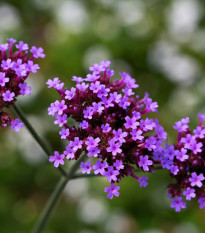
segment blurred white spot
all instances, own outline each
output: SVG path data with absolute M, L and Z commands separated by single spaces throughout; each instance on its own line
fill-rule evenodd
M 194 223 L 187 222 L 183 222 L 181 223 L 174 228 L 173 233 L 198 233 L 200 232 L 196 225 L 192 224 Z
M 110 216 L 106 224 L 107 232 L 118 233 L 133 232 L 132 225 L 133 222 L 130 216 L 129 216 L 124 212 L 118 210 L 118 211 Z
M 205 53 L 205 45 L 204 41 L 205 37 L 205 30 L 203 29 L 199 29 L 201 30 L 197 30 L 194 34 L 192 38 L 192 40 L 189 45 L 190 45 L 191 48 L 199 53 L 204 55 Z
M 175 0 L 172 5 L 170 10 L 167 15 L 168 26 L 170 32 L 174 37 L 177 40 L 187 41 L 188 38 L 189 40 L 189 35 L 193 33 L 196 29 L 199 21 L 202 15 L 202 7 L 198 1 L 196 0 Z
M 0 6 L 0 30 L 4 30 L 7 31 L 12 30 L 16 30 L 20 25 L 21 21 L 19 13 L 16 8 L 8 4 L 1 3 Z
M 148 58 L 150 63 L 162 71 L 167 78 L 174 82 L 176 82 L 186 86 L 192 84 L 195 79 L 200 75 L 200 71 L 201 71 L 200 67 L 196 60 L 186 55 L 182 55 L 177 51 L 177 47 L 173 44 L 167 41 L 159 41 L 150 51 L 149 56 Z
M 173 91 L 169 101 L 169 105 L 174 112 L 176 112 L 176 114 L 183 116 L 190 114 L 191 114 L 194 112 L 194 108 L 199 100 L 199 96 L 197 92 L 192 89 L 193 90 L 189 90 L 180 88 Z
M 67 2 L 60 3 L 56 9 L 56 18 L 59 25 L 66 30 L 78 33 L 82 30 L 85 29 L 86 25 L 88 22 L 88 14 L 85 8 L 81 2 L 77 1 L 65 1 Z
M 26 128 L 25 125 L 18 133 L 12 130 L 8 130 L 6 136 L 10 142 L 11 147 L 17 148 L 22 152 L 21 154 L 24 160 L 29 164 L 33 165 L 37 165 L 42 162 L 46 160 L 46 156 L 45 153 L 35 141 L 30 133 Z M 31 123 L 33 127 L 39 135 L 43 135 L 44 129 L 42 122 L 37 118 L 33 116 L 27 116 L 28 119 Z
M 83 65 L 86 70 L 87 70 L 89 66 L 93 66 L 94 63 L 98 63 L 103 60 L 110 60 L 111 56 L 110 51 L 105 46 L 101 45 L 95 45 L 91 47 L 86 50 L 83 60 Z
M 89 182 L 85 179 L 75 179 L 68 182 L 68 183 L 65 188 L 64 193 L 69 202 L 71 197 L 73 200 L 77 200 L 81 197 L 86 195 L 84 194 L 87 194 L 89 186 Z
M 101 222 L 105 219 L 107 213 L 107 209 L 105 204 L 106 203 L 98 199 L 90 198 L 85 198 L 80 201 L 77 211 L 79 218 L 84 222 L 90 224 L 97 224 Z
M 133 24 L 138 22 L 143 19 L 144 13 L 144 6 L 143 2 L 139 1 L 131 1 L 127 0 L 129 1 L 118 1 L 116 7 L 116 13 L 119 19 L 119 21 L 121 24 L 128 25 Z

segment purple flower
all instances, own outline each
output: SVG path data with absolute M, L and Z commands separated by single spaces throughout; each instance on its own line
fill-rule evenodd
M 95 82 L 98 78 L 99 79 L 100 76 L 98 74 L 94 73 L 92 74 L 87 74 L 86 77 L 85 81 Z
M 58 101 L 55 101 L 54 105 L 55 103 L 56 112 L 59 114 L 57 115 L 62 115 L 64 110 L 67 109 L 67 105 L 65 105 L 65 100 L 62 100 L 61 102 L 57 100 Z
M 5 91 L 7 92 L 2 94 L 3 98 L 4 101 L 8 101 L 9 102 L 15 99 L 13 97 L 15 96 L 14 92 L 10 92 L 9 90 L 7 91 Z
M 153 161 L 149 160 L 149 156 L 147 155 L 143 156 L 140 156 L 140 160 L 138 164 L 141 168 L 142 166 L 144 171 L 149 171 L 149 167 L 147 167 L 153 164 Z
M 87 119 L 92 119 L 93 112 L 93 108 L 91 107 L 87 107 L 85 108 L 87 109 L 83 110 L 84 118 Z
M 102 107 L 102 102 L 97 103 L 95 102 L 91 105 L 93 105 L 93 110 L 94 112 L 98 112 L 100 115 L 104 109 L 103 105 Z
M 3 86 L 1 87 L 5 86 L 5 83 L 9 82 L 9 78 L 5 77 L 5 73 L 1 72 L 0 73 L 0 86 Z
M 82 120 L 84 121 L 80 123 L 79 126 L 83 128 L 81 129 L 87 129 L 88 127 L 88 122 L 84 120 Z
M 49 159 L 50 162 L 54 162 L 54 167 L 58 167 L 60 163 L 61 164 L 64 165 L 64 160 L 63 160 L 65 156 L 64 154 L 60 155 L 58 151 L 55 151 L 54 154 L 54 156 L 50 156 Z
M 99 81 L 94 82 L 96 83 L 91 83 L 90 88 L 91 91 L 92 89 L 93 93 L 99 93 L 97 92 L 101 89 L 101 85 Z
M 74 82 L 80 83 L 84 81 L 85 80 L 81 77 L 73 76 L 72 79 L 72 81 L 76 81 Z
M 114 164 L 114 167 L 118 170 L 124 169 L 124 166 L 122 161 L 120 160 L 116 160 Z
M 104 190 L 104 192 L 108 192 L 107 198 L 112 199 L 113 199 L 113 196 L 117 196 L 118 197 L 119 196 L 119 192 L 117 191 L 121 188 L 119 186 L 115 186 L 115 185 L 116 184 L 112 183 L 111 182 L 110 187 L 106 187 Z
M 122 97 L 122 95 L 117 93 L 118 92 L 113 92 L 115 93 L 110 93 L 110 99 L 112 102 L 119 103 Z
M 28 44 L 23 42 L 24 41 L 19 41 L 19 44 L 16 44 L 16 48 L 20 50 L 28 50 L 29 49 Z
M 205 208 L 205 197 L 200 197 L 198 200 L 199 205 L 200 203 L 199 207 L 200 209 Z
M 182 132 L 187 130 L 188 129 L 188 125 L 187 125 L 189 122 L 189 117 L 185 117 L 187 118 L 182 118 L 181 121 L 176 122 L 175 124 L 176 125 L 172 127 L 177 130 L 179 131 L 177 132 Z
M 81 148 L 82 148 L 83 141 L 78 138 L 80 137 L 76 137 L 75 136 L 74 141 L 70 141 L 70 145 L 69 143 L 70 147 L 72 147 L 74 151 L 76 151 Z
M 12 44 L 16 43 L 17 40 L 12 38 L 8 38 L 7 40 L 11 43 L 9 44 Z
M 172 165 L 171 164 L 170 170 L 172 174 L 177 175 L 179 171 L 179 170 L 178 166 Z
M 98 174 L 104 175 L 105 171 L 105 168 L 109 167 L 108 166 L 107 162 L 103 162 L 103 163 L 99 160 L 97 160 L 96 163 L 96 165 L 93 165 L 93 169 L 95 170 L 94 173 L 95 174 L 97 175 Z
M 181 151 L 176 151 L 176 158 L 182 162 L 188 159 L 190 157 L 185 153 L 187 153 L 187 149 L 182 148 Z
M 86 163 L 82 162 L 81 161 L 80 167 L 84 169 L 81 170 L 81 173 L 85 174 L 84 173 L 90 174 L 90 173 L 92 169 L 92 165 L 91 167 L 90 161 L 86 161 Z
M 87 138 L 87 142 L 86 140 L 85 143 L 87 146 L 87 150 L 90 150 L 90 148 L 95 147 L 97 147 L 99 142 L 100 142 L 100 138 L 98 137 L 94 139 L 94 138 L 90 136 L 90 137 Z
M 89 87 L 89 84 L 85 84 L 84 82 L 80 84 L 78 84 L 77 83 L 76 88 L 83 92 Z
M 171 205 L 170 204 L 171 208 L 175 208 L 176 213 L 177 212 L 180 212 L 181 208 L 186 208 L 186 203 L 182 202 L 182 198 L 180 197 L 175 198 L 177 199 L 172 198 L 171 200 L 172 204 Z
M 3 60 L 2 61 L 1 67 L 5 70 L 9 70 L 8 69 L 12 68 L 13 64 L 12 60 L 10 59 L 5 60 L 7 61 Z
M 64 128 L 58 133 L 61 135 L 61 139 L 66 139 L 67 136 L 69 136 L 69 132 L 70 134 L 69 129 L 64 129 Z
M 155 137 L 153 136 L 150 137 L 145 140 L 145 149 L 146 147 L 149 151 L 153 151 L 152 150 L 154 151 L 156 148 L 156 143 L 157 141 Z
M 12 120 L 11 123 L 11 129 L 16 130 L 14 131 L 19 132 L 20 128 L 23 128 L 24 126 L 25 125 L 21 122 L 20 121 L 19 119 L 14 119 L 16 120 Z
M 125 117 L 126 123 L 124 123 L 125 128 L 127 129 L 131 128 L 132 129 L 136 129 L 136 128 L 139 124 L 139 122 L 136 122 L 136 117 L 129 118 L 131 117 L 127 116 Z
M 130 132 L 130 133 L 132 136 L 132 138 L 134 141 L 139 140 L 141 141 L 144 137 L 143 135 L 142 137 L 142 132 L 143 134 L 142 130 L 137 130 L 135 129 Z
M 109 170 L 104 173 L 104 176 L 107 176 L 107 181 L 109 182 L 118 180 L 117 179 L 117 175 L 119 175 L 120 174 L 118 170 L 114 170 L 113 166 L 109 166 L 108 169 Z
M 138 179 L 139 184 L 140 182 L 140 187 L 146 187 L 148 184 L 148 182 L 145 182 L 150 178 L 143 176 L 142 177 Z
M 69 144 L 66 148 L 66 151 L 64 151 L 65 156 L 66 154 L 66 159 L 74 159 L 75 157 L 75 152 L 77 151 L 72 150 L 74 149 L 70 147 L 70 146 Z
M 116 142 L 112 139 L 113 140 L 109 140 L 108 142 L 110 146 L 106 148 L 107 152 L 111 152 L 113 156 L 114 154 L 114 157 L 117 153 L 121 153 L 122 151 L 120 148 L 121 144 L 122 145 L 120 142 L 114 143 Z
M 60 128 L 61 127 L 67 122 L 67 115 L 65 114 L 61 115 L 63 116 L 56 114 L 55 116 L 57 120 L 54 121 L 54 124 L 58 124 Z
M 128 133 L 127 132 L 123 132 L 122 129 L 118 129 L 118 131 L 114 130 L 113 131 L 114 136 L 115 135 L 113 139 L 115 141 L 119 141 L 121 143 L 125 142 L 126 140 L 123 138 L 127 137 Z
M 36 73 L 38 68 L 39 70 L 40 68 L 38 64 L 34 64 L 32 63 L 34 62 L 29 60 L 27 64 L 25 65 L 28 72 Z
M 189 149 L 193 151 L 194 155 L 195 154 L 202 152 L 201 146 L 202 148 L 203 144 L 200 142 L 198 143 L 195 141 L 194 140 L 191 144 Z
M 91 147 L 88 151 L 87 157 L 88 155 L 88 157 L 92 157 L 93 155 L 93 157 L 97 157 L 100 152 L 100 150 L 96 147 Z
M 9 44 L 7 43 L 3 44 L 0 44 L 0 51 L 4 51 L 8 50 L 9 46 Z
M 98 74 L 102 71 L 106 70 L 105 69 L 104 67 L 103 69 L 103 66 L 99 64 L 94 64 L 93 67 L 89 67 L 89 70 L 92 71 L 94 72 L 92 73 Z
M 63 88 L 64 84 L 65 83 L 60 83 L 60 81 L 58 77 L 54 78 L 53 80 L 49 79 L 46 83 L 48 85 L 48 89 L 49 88 L 53 87 L 58 90 L 62 88 Z
M 202 173 L 198 175 L 196 174 L 198 173 L 194 172 L 190 175 L 193 177 L 189 178 L 189 179 L 191 186 L 198 186 L 199 188 L 202 187 L 202 183 L 201 180 L 202 182 L 205 178 Z
M 183 193 L 184 196 L 186 196 L 186 200 L 189 200 L 190 202 L 191 198 L 195 198 L 196 194 L 195 195 L 195 190 L 189 187 L 187 187 L 185 191 Z
M 104 133 L 110 132 L 111 128 L 109 124 L 108 123 L 104 124 L 106 125 L 102 124 L 101 127 Z
M 48 114 L 54 116 L 57 111 L 56 107 L 54 103 L 51 103 L 50 107 L 48 109 Z
M 100 89 L 97 94 L 97 95 L 99 98 L 106 97 L 108 96 L 108 92 L 110 92 L 110 90 L 108 87 L 107 89 L 105 85 L 101 85 L 100 88 Z
M 38 57 L 43 58 L 45 57 L 45 54 L 43 52 L 44 50 L 40 47 L 38 48 L 34 46 L 32 46 L 30 50 L 30 51 L 33 55 L 34 58 L 40 58 Z
M 25 82 L 22 84 L 21 82 L 19 85 L 20 89 L 20 93 L 23 95 L 30 95 L 31 93 L 31 87 L 26 85 L 28 84 Z
M 65 91 L 65 99 L 71 100 L 75 95 L 76 90 L 73 86 L 70 91 L 68 90 Z

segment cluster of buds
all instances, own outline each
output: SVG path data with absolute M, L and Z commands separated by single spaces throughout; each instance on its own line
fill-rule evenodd
M 190 130 L 188 125 L 189 121 L 188 117 L 181 119 L 181 121 L 176 122 L 173 128 L 178 131 L 178 137 L 176 145 L 166 145 L 163 151 L 155 152 L 155 159 L 161 160 L 162 167 L 169 170 L 170 176 L 176 180 L 176 184 L 170 184 L 168 187 L 168 194 L 171 199 L 171 207 L 174 208 L 178 213 L 182 208 L 186 208 L 186 204 L 183 200 L 183 196 L 188 202 L 193 198 L 198 197 L 199 208 L 205 208 L 205 155 L 205 126 L 201 124 L 205 118 L 205 115 L 199 113 L 198 115 L 200 120 L 197 128 L 192 131 Z
M 28 44 L 22 42 L 21 40 L 17 45 L 15 39 L 8 39 L 9 43 L 0 44 L 0 125 L 5 127 L 11 124 L 11 128 L 17 131 L 23 127 L 23 123 L 20 122 L 19 119 L 12 119 L 10 115 L 2 109 L 12 106 L 16 100 L 17 95 L 30 95 L 31 91 L 31 87 L 26 85 L 28 84 L 25 81 L 30 73 L 36 73 L 39 68 L 39 65 L 33 63 L 33 60 L 40 57 L 44 59 L 43 49 L 32 46 L 30 50 L 31 55 L 29 58 L 28 53 L 29 49 Z M 16 48 L 14 52 L 13 51 L 14 44 Z
M 77 160 L 84 151 L 89 159 L 93 157 L 97 159 L 93 165 L 89 160 L 79 166 L 83 169 L 80 172 L 90 174 L 93 169 L 94 174 L 105 176 L 110 184 L 110 186 L 105 188 L 105 192 L 108 192 L 107 197 L 111 199 L 115 196 L 119 196 L 119 191 L 120 187 L 114 184 L 120 182 L 123 177 L 130 176 L 138 180 L 140 187 L 146 187 L 148 177 L 143 176 L 139 177 L 134 174 L 135 169 L 152 173 L 159 162 L 154 160 L 153 153 L 157 151 L 162 151 L 162 145 L 167 135 L 162 126 L 159 124 L 157 119 L 152 119 L 145 117 L 148 112 L 156 112 L 158 106 L 156 102 L 152 102 L 152 100 L 146 92 L 144 99 L 139 99 L 139 96 L 135 96 L 134 89 L 138 88 L 138 86 L 130 75 L 124 72 L 120 74 L 121 80 L 112 80 L 112 76 L 114 75 L 114 71 L 109 69 L 110 61 L 103 61 L 88 69 L 92 72 L 86 75 L 86 78 L 73 76 L 72 80 L 76 82 L 76 86 L 70 89 L 64 88 L 64 84 L 57 77 L 52 80 L 47 81 L 48 88 L 54 87 L 58 92 L 61 100 L 57 100 L 48 107 L 48 114 L 56 118 L 54 123 L 63 129 L 59 132 L 61 139 L 67 139 L 69 143 L 62 155 L 57 151 L 49 158 L 50 162 L 54 162 L 54 166 L 57 167 L 61 164 L 63 165 L 65 159 L 72 160 Z M 76 121 L 74 126 L 70 126 L 68 122 L 69 117 Z

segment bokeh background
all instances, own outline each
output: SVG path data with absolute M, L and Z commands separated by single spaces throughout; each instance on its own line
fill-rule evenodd
M 172 128 L 174 122 L 185 116 L 190 116 L 192 129 L 198 124 L 197 112 L 205 113 L 205 81 L 204 77 L 205 49 L 205 2 L 201 0 L 154 0 L 150 1 L 136 0 L 10 0 L 0 0 L 0 42 L 5 43 L 6 38 L 12 37 L 26 42 L 30 45 L 43 46 L 47 57 L 39 61 L 41 70 L 27 80 L 32 87 L 32 95 L 28 97 L 18 97 L 18 103 L 40 135 L 47 139 L 52 149 L 62 151 L 66 144 L 60 140 L 58 127 L 53 125 L 53 118 L 47 115 L 47 107 L 59 97 L 55 89 L 47 89 L 45 83 L 48 78 L 59 77 L 70 88 L 73 84 L 70 78 L 74 75 L 85 77 L 89 65 L 107 59 L 112 60 L 112 67 L 116 70 L 116 74 L 120 71 L 128 71 L 141 87 L 137 89 L 137 93 L 142 97 L 146 91 L 150 93 L 151 98 L 159 103 L 159 116 L 155 113 L 154 117 L 159 117 L 160 122 L 168 132 L 170 144 L 176 140 L 176 133 Z M 107 184 L 105 178 L 82 179 L 71 181 L 67 186 L 55 212 L 46 228 L 45 233 L 73 232 L 78 233 L 205 233 L 205 211 L 198 208 L 198 203 L 193 201 L 187 205 L 187 209 L 177 214 L 169 206 L 166 187 L 171 181 L 166 171 L 158 171 L 150 177 L 148 188 L 140 189 L 138 182 L 131 178 L 127 178 L 121 182 L 120 197 L 108 200 L 103 190 Z M 18 134 L 7 128 L 0 128 L 0 233 L 26 233 L 30 231 L 46 202 L 60 176 L 59 172 L 53 168 L 42 151 L 29 134 L 26 129 L 22 129 Z

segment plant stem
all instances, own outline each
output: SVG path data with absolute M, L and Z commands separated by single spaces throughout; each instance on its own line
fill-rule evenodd
M 15 106 L 13 107 L 16 113 L 23 122 L 25 126 L 26 126 L 28 130 L 39 145 L 48 157 L 53 154 L 52 153 L 52 152 L 46 144 L 40 137 L 34 129 L 30 123 L 27 119 L 24 114 L 21 110 L 17 105 L 13 105 Z M 67 175 L 67 174 L 63 168 L 62 167 L 58 167 L 58 169 L 62 174 L 62 175 L 66 177 Z
M 49 199 L 38 220 L 32 231 L 32 233 L 42 233 L 46 226 L 50 218 L 60 197 L 68 181 L 72 179 L 74 176 L 75 171 L 79 168 L 80 163 L 85 159 L 85 154 L 82 154 L 71 168 L 67 176 L 68 177 L 61 177 Z

